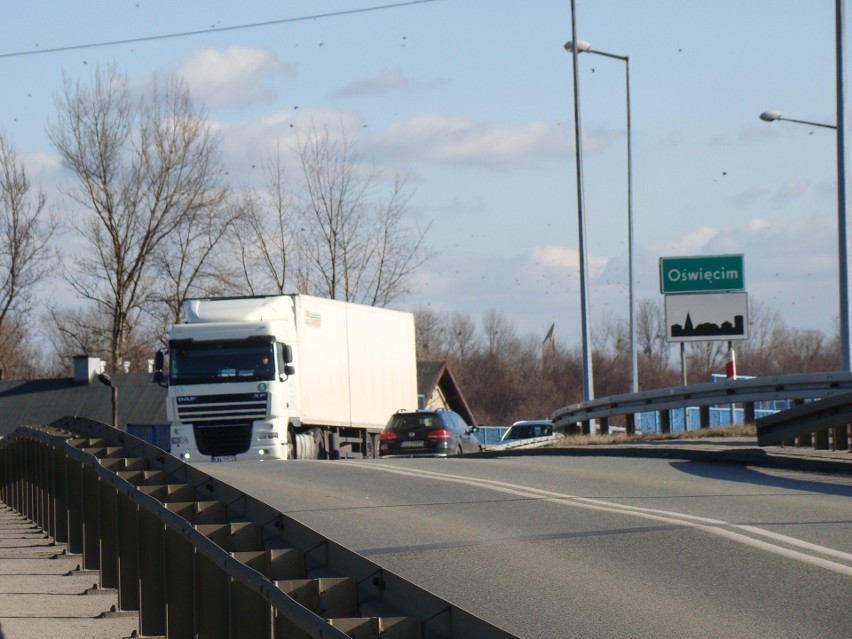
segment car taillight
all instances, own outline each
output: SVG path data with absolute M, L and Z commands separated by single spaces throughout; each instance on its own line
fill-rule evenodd
M 433 431 L 428 434 L 428 438 L 433 439 L 450 439 L 451 436 L 448 430 L 443 429 Z
M 398 438 L 396 433 L 388 431 L 383 431 L 380 435 L 380 441 L 388 441 L 395 440 Z

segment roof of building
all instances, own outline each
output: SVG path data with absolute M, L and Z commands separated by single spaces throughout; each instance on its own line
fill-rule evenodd
M 6 435 L 20 425 L 44 425 L 65 417 L 84 417 L 105 423 L 112 423 L 112 389 L 96 380 L 90 383 L 76 381 L 72 378 L 58 378 L 17 381 L 0 381 L 0 435 Z M 165 412 L 165 389 L 152 382 L 152 376 L 147 373 L 116 373 L 111 375 L 112 381 L 118 391 L 119 424 L 148 424 L 167 423 Z
M 454 377 L 448 367 L 446 361 L 417 361 L 418 392 L 427 397 L 431 396 L 435 389 L 440 387 L 450 409 L 462 416 L 469 425 L 477 425 L 474 416 L 465 399 Z

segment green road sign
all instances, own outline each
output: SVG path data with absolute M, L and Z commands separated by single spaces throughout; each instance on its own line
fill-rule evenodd
M 728 291 L 740 291 L 745 290 L 743 260 L 743 255 L 721 255 L 717 256 L 669 257 L 660 258 L 660 286 L 662 294 L 681 293 L 694 293 Z

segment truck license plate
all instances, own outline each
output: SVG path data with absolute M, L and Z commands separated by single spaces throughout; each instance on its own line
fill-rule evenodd
M 236 455 L 230 455 L 228 456 L 212 456 L 211 459 L 212 462 L 236 462 Z
M 401 442 L 401 447 L 422 447 L 423 443 L 422 441 L 405 441 Z

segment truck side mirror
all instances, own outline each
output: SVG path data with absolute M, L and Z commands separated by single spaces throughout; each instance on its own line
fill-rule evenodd
M 284 366 L 284 374 L 287 376 L 293 375 L 295 372 L 295 368 L 292 364 L 288 364 Z
M 283 347 L 283 358 L 285 364 L 290 364 L 293 360 L 292 347 L 286 344 Z
M 158 384 L 162 385 L 165 376 L 163 372 L 164 364 L 164 356 L 163 352 L 158 350 L 155 354 L 154 361 L 153 381 Z

